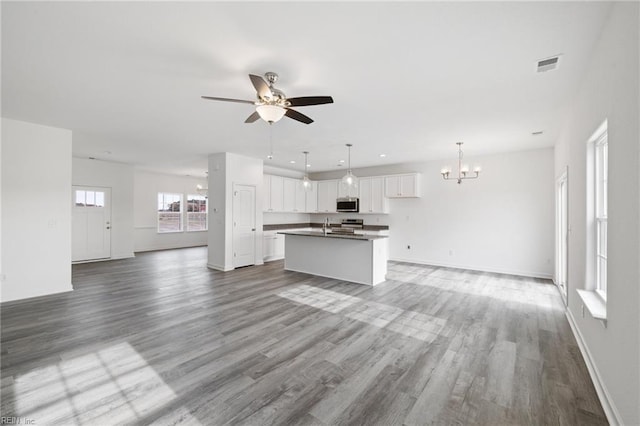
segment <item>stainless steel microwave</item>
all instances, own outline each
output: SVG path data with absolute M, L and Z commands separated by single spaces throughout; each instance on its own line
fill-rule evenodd
M 359 198 L 338 198 L 337 201 L 336 212 L 359 212 Z

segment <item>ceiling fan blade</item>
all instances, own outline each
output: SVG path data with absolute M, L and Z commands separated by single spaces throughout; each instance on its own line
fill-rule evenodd
M 268 84 L 266 82 L 262 77 L 255 75 L 249 74 L 249 77 L 253 85 L 257 92 L 258 96 L 262 99 L 270 100 L 273 96 Z
M 252 123 L 260 119 L 260 116 L 257 111 L 254 111 L 245 121 L 245 123 Z
M 209 100 L 223 101 L 230 102 L 242 103 L 255 104 L 255 102 L 253 101 L 235 99 L 227 98 L 215 97 L 205 96 L 201 96 L 201 98 Z
M 313 120 L 309 117 L 294 110 L 287 108 L 286 109 L 285 115 L 288 117 L 306 124 L 310 124 L 315 120 Z
M 290 104 L 290 105 L 295 107 L 302 106 L 307 106 L 325 104 L 333 103 L 333 100 L 331 96 L 308 96 L 306 97 L 298 97 L 288 98 L 287 100 Z

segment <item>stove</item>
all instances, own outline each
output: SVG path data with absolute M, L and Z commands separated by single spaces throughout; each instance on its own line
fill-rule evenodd
M 331 226 L 331 232 L 333 233 L 350 234 L 354 234 L 356 230 L 363 230 L 363 219 L 342 219 L 340 226 Z

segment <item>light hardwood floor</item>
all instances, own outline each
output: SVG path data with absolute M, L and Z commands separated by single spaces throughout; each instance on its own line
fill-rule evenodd
M 286 271 L 280 261 L 223 273 L 206 269 L 206 247 L 139 254 L 132 259 L 73 266 L 74 292 L 1 305 L 2 415 L 32 419 L 38 424 L 250 424 L 358 424 L 365 425 L 438 424 L 581 425 L 607 423 L 564 313 L 558 291 L 546 280 L 390 262 L 388 280 L 374 288 Z

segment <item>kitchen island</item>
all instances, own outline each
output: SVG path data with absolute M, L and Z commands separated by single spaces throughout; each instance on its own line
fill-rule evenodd
M 319 231 L 285 231 L 280 233 L 285 235 L 285 270 L 300 272 L 373 286 L 384 281 L 387 272 L 388 246 L 387 236 L 350 234 L 326 233 Z

